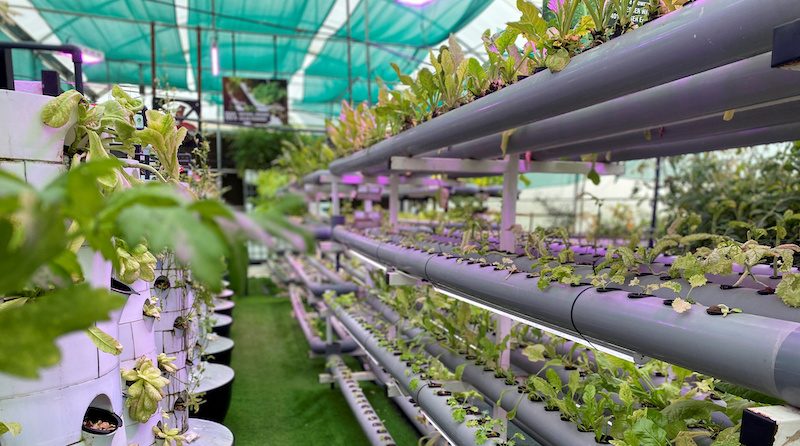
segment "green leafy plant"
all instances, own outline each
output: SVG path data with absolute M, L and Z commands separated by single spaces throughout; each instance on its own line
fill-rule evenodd
M 158 409 L 158 403 L 164 396 L 164 388 L 169 384 L 169 380 L 162 377 L 161 372 L 148 358 L 143 356 L 138 359 L 133 369 L 124 369 L 121 371 L 122 377 L 128 384 L 126 404 L 131 418 L 142 423 L 147 422 L 150 418 Z
M 178 367 L 172 362 L 177 358 L 173 356 L 169 356 L 165 353 L 159 353 L 157 357 L 158 367 L 162 372 L 169 374 L 173 374 L 178 371 Z
M 183 446 L 187 439 L 180 432 L 180 428 L 171 428 L 165 423 L 159 421 L 159 425 L 153 426 L 153 433 L 156 439 L 162 441 L 165 446 Z

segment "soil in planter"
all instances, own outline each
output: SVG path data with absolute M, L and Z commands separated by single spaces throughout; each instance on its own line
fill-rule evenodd
M 107 435 L 113 433 L 121 426 L 122 422 L 121 418 L 115 414 L 107 410 L 95 407 L 89 407 L 85 413 L 82 426 L 82 430 L 85 432 L 96 435 Z

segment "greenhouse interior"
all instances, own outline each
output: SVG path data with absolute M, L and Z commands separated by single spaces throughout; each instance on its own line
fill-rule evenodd
M 800 0 L 0 0 L 0 384 L 0 446 L 593 446 L 800 446 Z

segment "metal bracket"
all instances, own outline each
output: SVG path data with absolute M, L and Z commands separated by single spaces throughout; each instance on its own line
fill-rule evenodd
M 386 272 L 387 283 L 391 286 L 415 286 L 419 284 L 420 279 L 409 275 L 397 270 L 395 270 Z
M 387 396 L 391 398 L 396 397 L 400 397 L 404 396 L 404 395 L 397 384 L 393 379 L 391 382 L 386 384 L 386 386 Z
M 503 160 L 477 160 L 450 158 L 439 158 L 423 157 L 419 158 L 401 157 L 392 157 L 390 161 L 390 171 L 395 172 L 405 172 L 437 174 L 490 175 L 501 175 L 505 173 L 507 161 Z M 519 173 L 558 173 L 587 174 L 591 171 L 593 163 L 580 161 L 529 161 L 519 160 Z M 594 170 L 601 175 L 619 175 L 625 172 L 625 164 L 613 163 L 594 163 Z
M 340 244 L 335 242 L 327 241 L 322 241 L 318 243 L 320 252 L 327 253 L 332 253 L 334 254 L 344 252 L 344 247 Z
M 358 381 L 375 381 L 376 379 L 375 375 L 371 372 L 365 371 L 360 371 L 356 372 L 351 372 L 350 376 L 353 380 Z M 334 377 L 329 373 L 321 373 L 318 375 L 319 383 L 324 384 L 329 384 L 335 381 Z

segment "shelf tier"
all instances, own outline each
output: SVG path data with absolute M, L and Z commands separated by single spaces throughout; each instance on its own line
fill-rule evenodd
M 757 64 L 764 71 L 793 73 L 783 70 L 770 68 L 769 52 L 772 46 L 772 29 L 800 15 L 800 3 L 793 0 L 774 0 L 767 9 L 760 0 L 740 0 L 732 4 L 727 0 L 705 0 L 696 2 L 647 24 L 639 29 L 576 56 L 563 71 L 556 73 L 546 70 L 378 143 L 367 149 L 333 162 L 329 169 L 335 174 L 364 171 L 371 167 L 384 168 L 392 156 L 414 156 L 570 113 L 600 106 L 611 100 L 624 101 L 626 97 L 665 87 L 695 76 L 708 77 L 708 71 L 722 68 L 725 74 L 727 65 Z M 691 97 L 691 101 L 678 109 L 691 111 L 698 105 L 721 112 L 716 101 L 732 97 L 742 106 L 768 102 L 766 98 L 753 100 L 749 104 L 737 99 L 742 93 L 738 91 L 729 91 L 723 96 L 710 93 Z M 651 109 L 645 116 L 652 117 L 654 113 L 668 113 L 671 109 Z M 747 89 L 754 93 L 759 86 L 749 85 Z M 762 79 L 753 79 L 757 83 L 770 84 Z M 613 112 L 633 112 L 613 108 Z M 766 65 L 760 65 L 764 57 Z
M 739 314 L 726 318 L 708 315 L 700 305 L 683 314 L 676 313 L 659 298 L 628 299 L 625 291 L 601 292 L 590 286 L 568 286 L 554 285 L 543 292 L 536 287 L 537 279 L 464 262 L 460 263 L 455 259 L 368 238 L 338 226 L 333 233 L 335 240 L 379 263 L 425 280 L 437 289 L 449 295 L 528 324 L 574 339 L 602 350 L 637 354 L 665 361 L 782 399 L 795 406 L 800 405 L 800 324 L 748 314 Z

